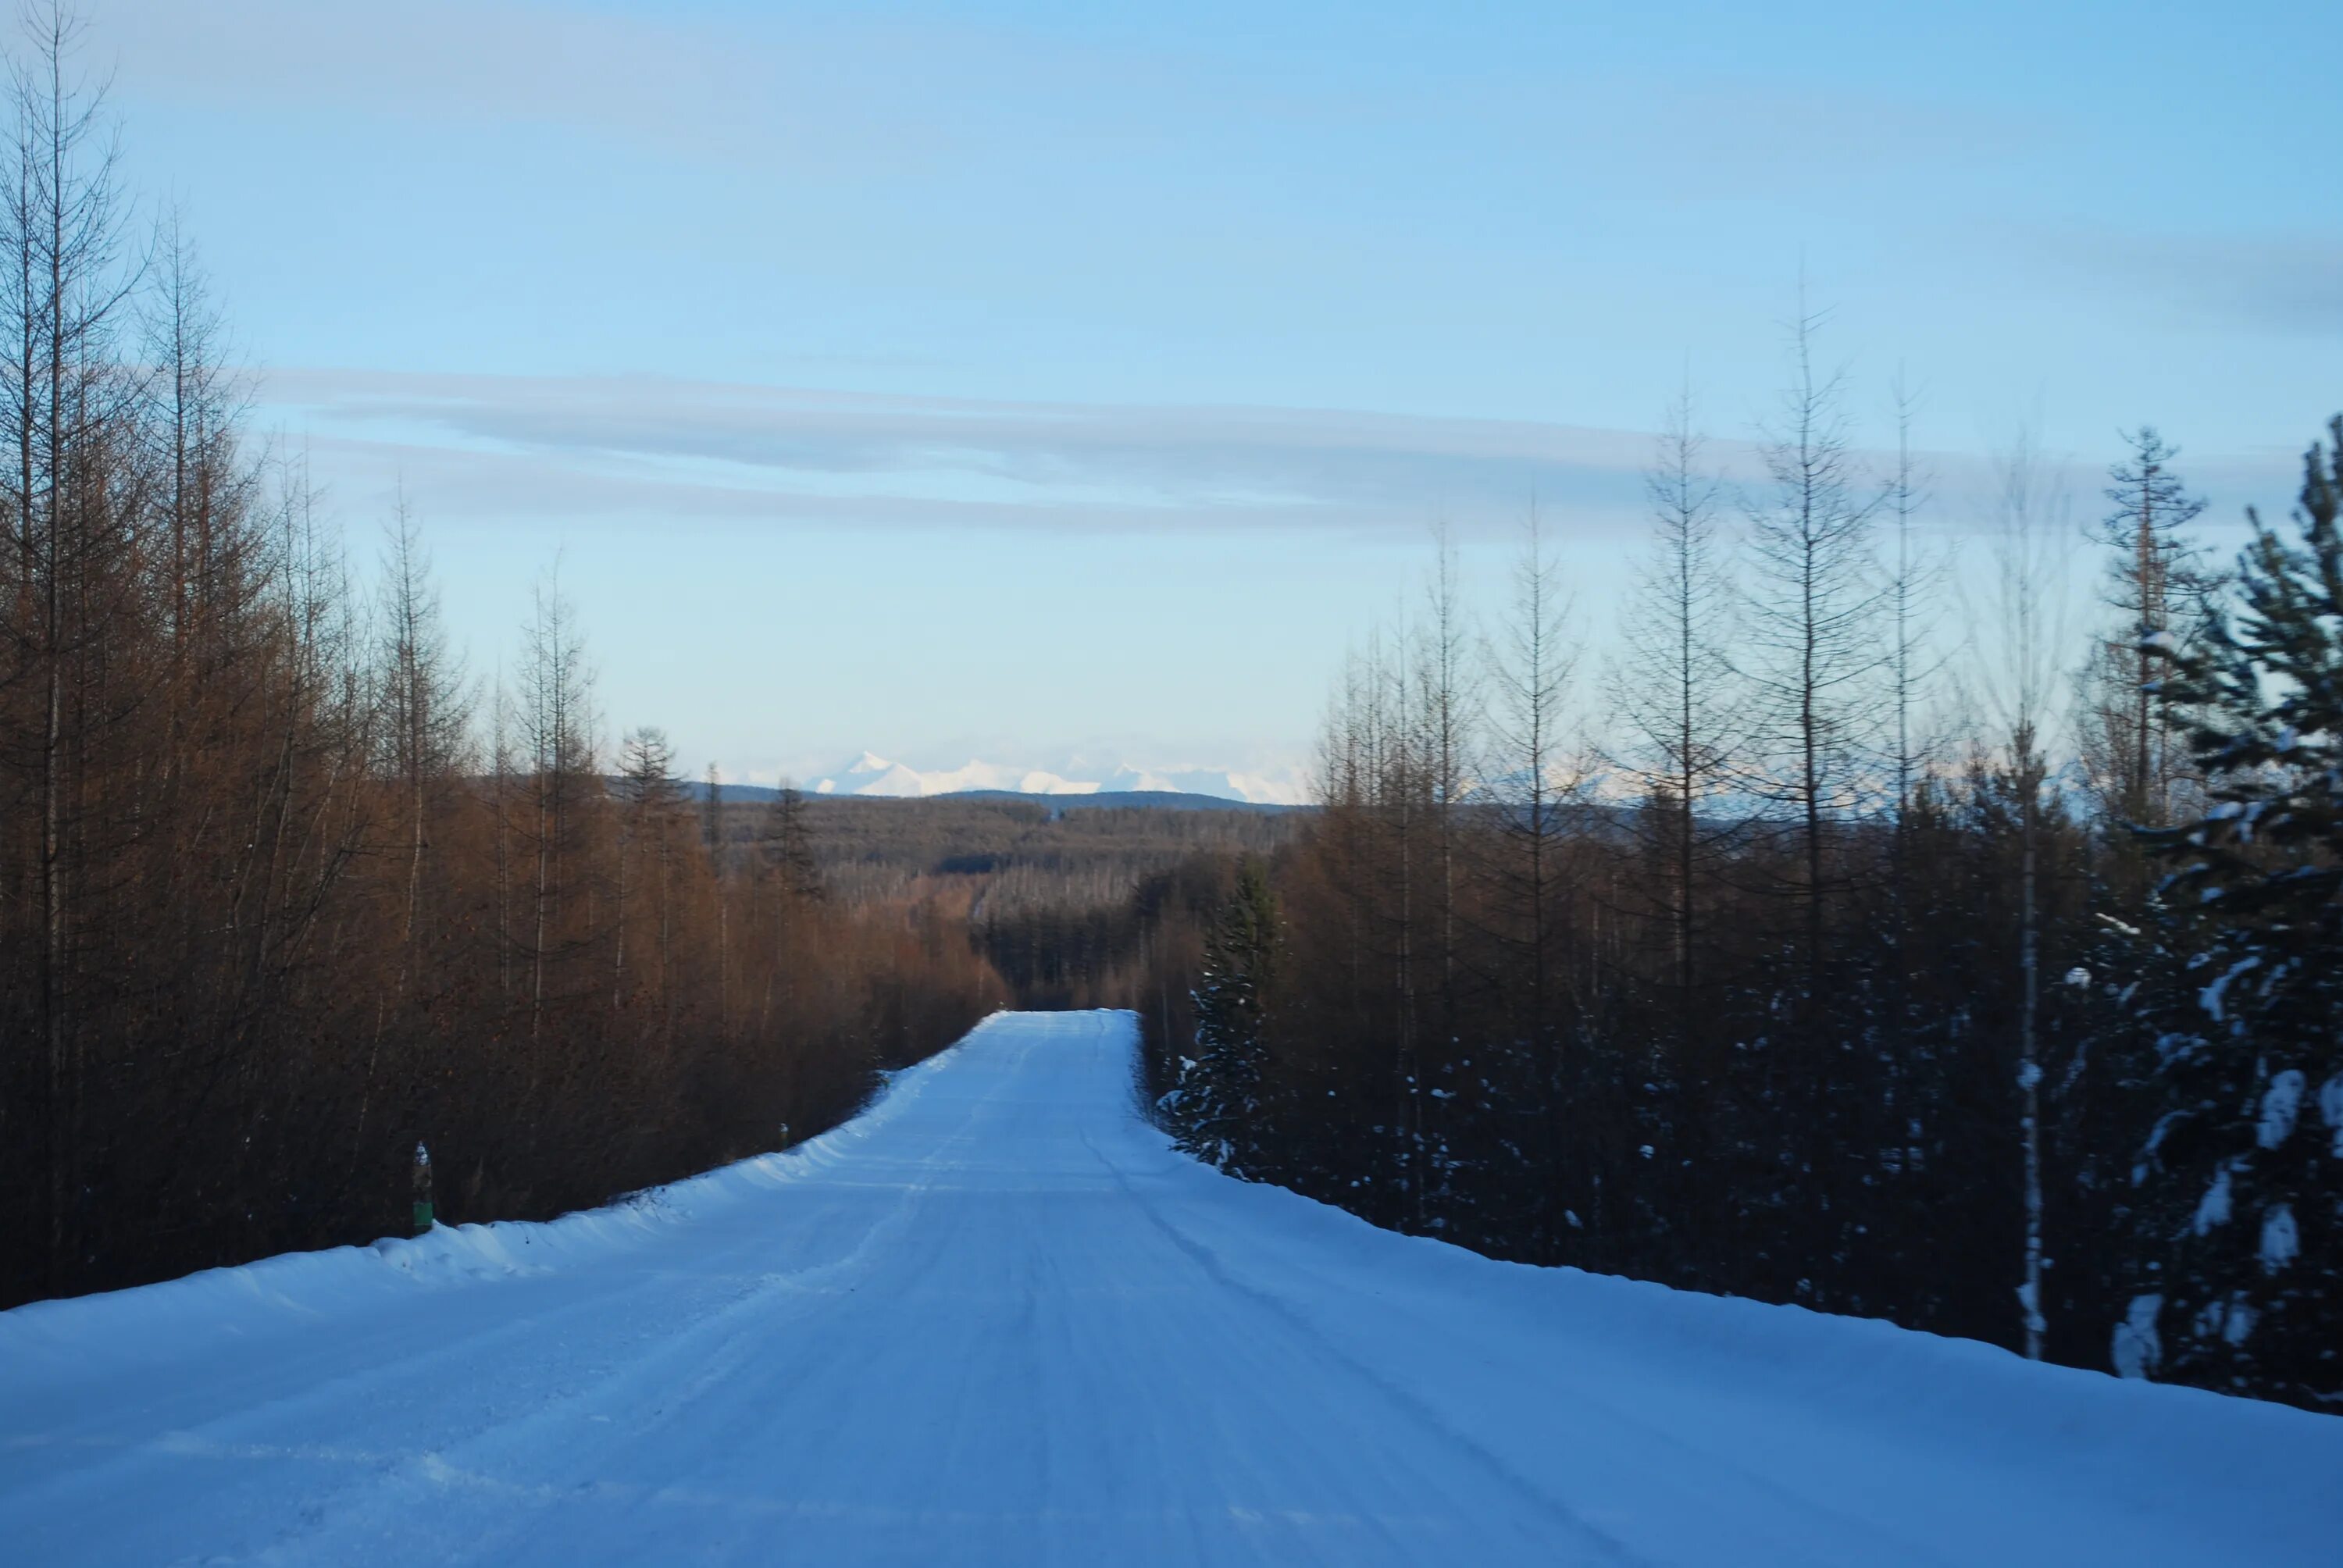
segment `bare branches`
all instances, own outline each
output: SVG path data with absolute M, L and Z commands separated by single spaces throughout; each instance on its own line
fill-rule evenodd
M 1613 712 L 1627 733 L 1615 759 L 1649 803 L 1636 821 L 1666 864 L 1665 892 L 1679 983 L 1688 996 L 1695 978 L 1697 883 L 1718 839 L 1735 829 L 1704 830 L 1703 813 L 1733 779 L 1742 727 L 1738 680 L 1727 653 L 1737 608 L 1718 530 L 1723 485 L 1706 467 L 1688 386 L 1669 405 L 1645 484 L 1652 522 L 1652 537 L 1636 571 L 1607 686 Z
M 1755 728 L 1752 749 L 1766 769 L 1745 775 L 1749 789 L 1787 809 L 1800 842 L 1801 879 L 1793 890 L 1805 909 L 1805 957 L 1811 987 L 1818 993 L 1823 982 L 1825 899 L 1832 881 L 1827 837 L 1865 802 L 1883 704 L 1881 617 L 1891 599 L 1875 560 L 1873 533 L 1880 498 L 1868 488 L 1852 454 L 1844 372 L 1823 372 L 1815 367 L 1815 338 L 1825 318 L 1804 307 L 1791 328 L 1791 376 L 1763 445 L 1767 486 L 1746 501 L 1751 583 L 1738 672 L 1750 687 Z
M 1937 741 L 1924 727 L 1929 720 L 1927 701 L 1945 667 L 1945 658 L 1933 645 L 1936 608 L 1950 560 L 1947 553 L 1930 548 L 1918 534 L 1918 518 L 1927 505 L 1926 478 L 1911 442 L 1920 400 L 1899 368 L 1890 388 L 1896 438 L 1895 467 L 1882 500 L 1893 531 L 1887 579 L 1888 670 L 1894 729 L 1888 759 L 1893 776 L 1896 819 L 1900 835 L 1911 811 L 1915 789 L 1939 751 Z

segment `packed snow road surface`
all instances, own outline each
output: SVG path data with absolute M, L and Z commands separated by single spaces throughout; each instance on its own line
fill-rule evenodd
M 1284 1191 L 1232 1181 L 1180 1157 L 1134 1115 L 1126 1015 L 1000 1015 L 944 1057 L 900 1076 L 877 1108 L 825 1138 L 598 1213 L 275 1260 L 137 1291 L 0 1313 L 0 1555 L 12 1563 L 2327 1563 L 2343 1561 L 2343 1421 L 2024 1363 L 1998 1351 L 1856 1322 L 1492 1261 L 1383 1231 Z

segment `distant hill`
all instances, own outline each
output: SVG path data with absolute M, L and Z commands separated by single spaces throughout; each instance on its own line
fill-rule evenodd
M 957 791 L 925 799 L 947 800 L 992 800 L 1030 802 L 1058 811 L 1127 809 L 1154 809 L 1187 811 L 1225 811 L 1275 814 L 1314 810 L 1311 805 L 1245 800 L 1182 791 L 1124 790 L 1082 794 L 1036 794 L 1007 790 L 976 789 Z
M 805 785 L 809 793 L 828 796 L 929 798 L 980 793 L 1059 797 L 1149 794 L 1190 795 L 1249 803 L 1296 805 L 1307 799 L 1308 781 L 1301 769 L 1289 768 L 1266 773 L 1247 773 L 1222 768 L 1159 768 L 1093 761 L 1062 764 L 1070 772 L 974 760 L 954 769 L 924 770 L 867 752 Z
M 799 795 L 827 806 L 836 804 L 892 808 L 914 801 L 1025 802 L 1052 811 L 1127 809 L 1276 814 L 1315 810 L 1313 805 L 1245 800 L 1205 794 L 1167 790 L 1117 790 L 1077 794 L 1048 793 L 989 789 L 960 790 L 923 796 L 817 793 L 800 787 Z M 780 787 L 726 782 L 720 787 L 727 804 L 769 803 L 781 793 Z M 682 798 L 696 803 L 707 799 L 707 784 L 701 779 L 677 780 Z M 615 789 L 620 781 L 612 777 L 605 781 Z

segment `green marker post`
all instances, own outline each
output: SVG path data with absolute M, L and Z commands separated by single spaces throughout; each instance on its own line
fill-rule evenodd
M 434 1220 L 431 1161 L 427 1147 L 419 1141 L 416 1147 L 413 1174 L 413 1221 L 415 1233 L 419 1236 L 433 1229 Z

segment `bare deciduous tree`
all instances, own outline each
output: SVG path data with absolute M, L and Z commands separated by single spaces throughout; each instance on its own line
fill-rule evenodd
M 1835 886 L 1830 866 L 1832 831 L 1863 803 L 1864 765 L 1873 752 L 1881 700 L 1881 614 L 1886 603 L 1872 538 L 1878 506 L 1851 450 L 1844 376 L 1815 365 L 1816 341 L 1825 317 L 1805 307 L 1802 296 L 1798 315 L 1790 326 L 1792 375 L 1763 445 L 1767 484 L 1748 508 L 1754 584 L 1745 612 L 1745 657 L 1735 666 L 1752 688 L 1764 772 L 1745 775 L 1749 786 L 1791 813 L 1801 873 L 1791 890 L 1801 905 L 1808 990 L 1816 999 L 1825 992 L 1827 903 Z
M 1639 564 L 1620 636 L 1621 658 L 1610 674 L 1611 700 L 1628 734 L 1624 768 L 1648 797 L 1668 879 L 1665 899 L 1678 987 L 1690 1008 L 1695 983 L 1697 883 L 1730 829 L 1704 827 L 1703 815 L 1712 798 L 1730 784 L 1735 763 L 1736 680 L 1727 652 L 1734 603 L 1718 535 L 1721 485 L 1705 467 L 1687 389 L 1668 408 L 1654 462 L 1644 477 L 1654 531 L 1648 552 Z

